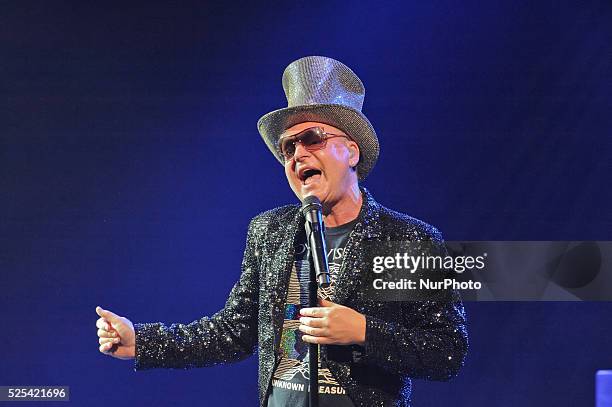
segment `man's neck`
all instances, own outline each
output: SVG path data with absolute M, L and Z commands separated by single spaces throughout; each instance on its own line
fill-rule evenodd
M 324 222 L 327 227 L 336 227 L 347 223 L 357 218 L 361 209 L 363 200 L 361 192 L 359 189 L 358 184 L 356 184 L 350 188 L 349 192 L 343 196 L 343 198 L 326 211 L 324 207 Z

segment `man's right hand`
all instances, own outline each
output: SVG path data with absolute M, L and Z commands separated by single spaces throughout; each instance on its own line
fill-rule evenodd
M 135 356 L 135 332 L 132 322 L 128 319 L 117 315 L 110 311 L 105 310 L 98 306 L 95 312 L 101 317 L 96 321 L 97 333 L 99 340 L 99 352 L 121 359 L 133 359 Z

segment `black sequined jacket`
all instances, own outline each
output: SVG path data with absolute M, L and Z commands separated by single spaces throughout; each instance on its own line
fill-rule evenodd
M 353 308 L 366 316 L 366 340 L 364 346 L 322 346 L 321 357 L 327 358 L 329 367 L 337 381 L 344 387 L 356 406 L 410 406 L 411 378 L 447 380 L 456 375 L 463 363 L 468 348 L 465 313 L 461 301 L 452 291 L 445 301 L 397 302 L 376 302 L 364 296 L 361 248 L 365 241 L 387 239 L 441 242 L 441 236 L 434 227 L 406 215 L 387 209 L 375 201 L 367 190 L 361 188 L 364 198 L 358 221 L 346 245 L 344 263 L 336 282 L 334 302 Z M 135 369 L 200 367 L 244 359 L 257 351 L 259 358 L 259 392 L 260 406 L 265 402 L 273 371 L 280 357 L 279 341 L 284 317 L 284 308 L 293 256 L 294 241 L 303 222 L 297 204 L 274 209 L 258 215 L 250 223 L 240 279 L 232 289 L 224 308 L 211 317 L 204 317 L 189 324 L 175 324 L 168 326 L 161 323 L 135 324 L 136 338 Z

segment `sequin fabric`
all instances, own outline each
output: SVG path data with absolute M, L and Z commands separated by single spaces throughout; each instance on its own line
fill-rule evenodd
M 380 302 L 367 299 L 363 285 L 365 265 L 361 248 L 365 241 L 402 240 L 442 242 L 440 233 L 433 227 L 409 216 L 390 210 L 377 203 L 363 187 L 364 203 L 345 250 L 345 259 L 336 284 L 333 301 L 353 308 L 366 316 L 366 342 L 364 347 L 321 346 L 321 357 L 325 357 L 334 376 L 357 406 L 410 406 L 412 388 L 411 379 L 448 380 L 457 374 L 464 362 L 468 347 L 466 317 L 461 300 L 455 292 L 449 291 L 445 297 L 435 301 L 409 302 Z M 258 351 L 259 361 L 259 399 L 262 406 L 271 382 L 272 371 L 281 358 L 280 340 L 295 239 L 303 222 L 297 204 L 265 211 L 250 222 L 240 278 L 231 291 L 224 308 L 211 317 L 204 317 L 189 324 L 171 324 L 155 323 L 135 324 L 136 338 L 135 369 L 200 367 L 241 360 Z

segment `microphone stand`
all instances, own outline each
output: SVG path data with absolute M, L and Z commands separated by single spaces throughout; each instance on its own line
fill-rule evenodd
M 304 201 L 302 208 L 302 212 L 306 218 L 305 227 L 310 250 L 309 251 L 310 269 L 308 286 L 309 292 L 309 307 L 318 307 L 318 289 L 319 285 L 324 288 L 328 287 L 330 283 L 330 276 L 327 260 L 324 236 L 324 226 L 322 218 L 322 207 L 319 200 L 313 196 L 309 196 Z M 315 344 L 309 343 L 309 407 L 319 407 L 318 380 L 319 345 Z

